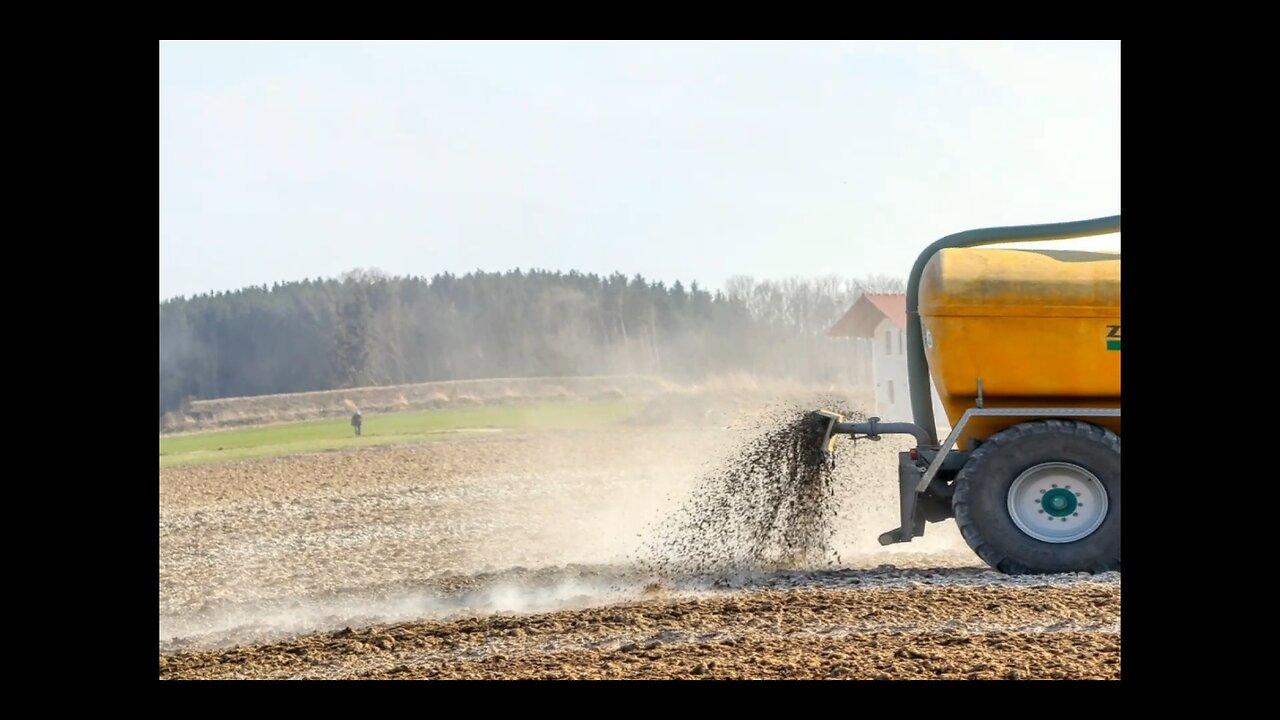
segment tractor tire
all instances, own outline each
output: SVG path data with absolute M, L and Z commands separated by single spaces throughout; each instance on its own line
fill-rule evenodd
M 954 517 L 965 540 L 980 558 L 997 570 L 1011 575 L 1119 571 L 1121 554 L 1121 438 L 1110 430 L 1085 422 L 1065 420 L 1037 420 L 1007 428 L 982 442 L 957 476 L 953 498 Z

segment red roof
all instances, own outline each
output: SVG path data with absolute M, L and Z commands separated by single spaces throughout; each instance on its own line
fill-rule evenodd
M 836 324 L 829 330 L 828 335 L 835 337 L 872 337 L 877 325 L 886 318 L 899 328 L 905 330 L 907 317 L 904 294 L 863 294 Z

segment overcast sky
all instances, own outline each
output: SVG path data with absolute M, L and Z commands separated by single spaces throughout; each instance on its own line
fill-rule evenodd
M 172 42 L 160 46 L 160 298 L 312 277 L 332 277 L 358 266 L 401 275 L 539 268 L 634 275 L 720 287 L 729 275 L 906 275 L 920 248 L 945 234 L 979 227 L 1077 220 L 1120 213 L 1120 42 L 1023 43 L 723 42 Z M 1075 245 L 1119 249 L 1118 235 Z

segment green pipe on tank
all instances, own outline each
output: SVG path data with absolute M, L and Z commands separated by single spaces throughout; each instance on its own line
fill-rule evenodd
M 906 297 L 908 317 L 908 369 L 909 387 L 914 423 L 926 431 L 933 445 L 938 445 L 936 425 L 934 416 L 928 363 L 923 341 L 923 332 L 918 310 L 920 281 L 926 265 L 936 252 L 942 249 L 979 246 L 991 244 L 1065 239 L 1115 233 L 1120 231 L 1121 215 L 1079 221 L 1047 224 L 976 229 L 949 235 L 932 243 L 919 256 L 913 267 L 909 278 Z

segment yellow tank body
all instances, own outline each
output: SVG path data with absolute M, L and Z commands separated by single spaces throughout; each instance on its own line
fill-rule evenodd
M 976 407 L 980 378 L 985 408 L 1022 407 L 1118 408 L 1120 404 L 1120 253 L 1011 249 L 957 248 L 941 250 L 928 261 L 919 285 L 919 310 L 930 372 L 950 422 L 954 427 L 968 408 Z M 1031 419 L 1027 417 L 972 418 L 957 444 L 960 449 L 970 449 L 970 438 L 984 438 L 1008 426 Z M 1099 418 L 1095 422 L 1120 433 L 1120 418 Z

